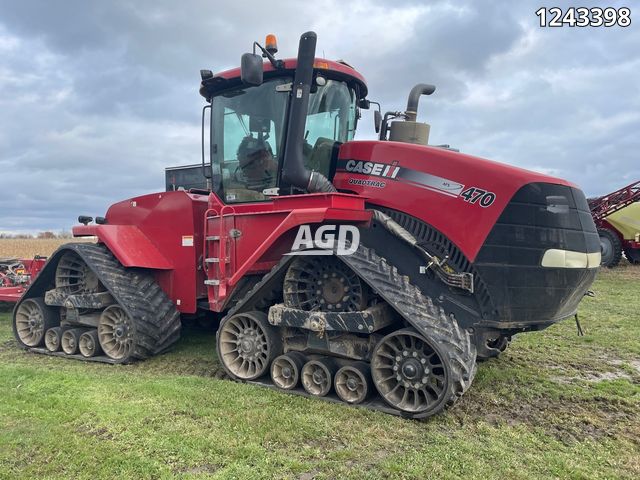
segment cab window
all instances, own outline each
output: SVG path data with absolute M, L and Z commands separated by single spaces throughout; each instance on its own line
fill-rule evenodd
M 285 117 L 288 98 L 287 93 L 276 92 L 276 86 L 291 81 L 287 78 L 281 78 L 268 81 L 257 87 L 244 87 L 224 93 L 212 99 L 212 145 L 213 155 L 214 191 L 227 203 L 249 202 L 267 200 L 263 190 L 274 188 L 277 182 L 278 156 L 281 152 Z

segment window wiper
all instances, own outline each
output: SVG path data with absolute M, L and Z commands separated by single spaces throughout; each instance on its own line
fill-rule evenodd
M 242 117 L 239 113 L 235 112 L 238 119 L 242 127 L 245 132 L 245 136 L 249 136 L 250 134 L 250 133 L 246 126 Z

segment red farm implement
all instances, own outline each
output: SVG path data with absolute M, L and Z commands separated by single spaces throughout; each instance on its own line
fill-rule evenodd
M 18 301 L 28 286 L 38 274 L 46 262 L 46 257 L 42 257 L 36 256 L 34 259 L 24 260 L 13 258 L 0 258 L 0 302 L 5 302 L 14 303 Z

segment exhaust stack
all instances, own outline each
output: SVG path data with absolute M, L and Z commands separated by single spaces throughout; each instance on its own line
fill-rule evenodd
M 430 125 L 426 123 L 417 122 L 417 115 L 419 99 L 421 95 L 431 95 L 435 90 L 435 86 L 427 84 L 418 84 L 412 88 L 408 99 L 407 108 L 404 115 L 405 121 L 395 121 L 391 123 L 389 140 L 394 141 L 423 145 L 427 145 L 430 131 Z
M 303 160 L 303 147 L 306 119 L 308 108 L 310 90 L 313 79 L 313 68 L 317 36 L 314 32 L 307 32 L 301 36 L 299 46 L 296 70 L 293 86 L 293 93 L 289 111 L 289 121 L 287 133 L 287 141 L 284 154 L 282 178 L 286 183 L 311 193 L 324 192 L 335 192 L 336 190 L 332 183 L 323 175 L 318 172 L 306 170 Z

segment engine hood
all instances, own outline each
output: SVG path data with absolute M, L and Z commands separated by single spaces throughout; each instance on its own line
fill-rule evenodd
M 354 141 L 343 144 L 340 149 L 333 184 L 340 190 L 366 196 L 370 203 L 398 210 L 420 219 L 436 228 L 454 242 L 470 260 L 474 260 L 487 236 L 505 208 L 517 191 L 527 184 L 552 184 L 578 188 L 573 184 L 561 179 L 485 159 L 440 148 L 387 141 Z

